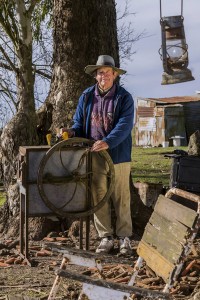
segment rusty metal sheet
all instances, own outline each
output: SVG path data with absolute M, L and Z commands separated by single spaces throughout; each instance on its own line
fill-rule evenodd
M 137 97 L 135 130 L 136 132 L 136 145 L 141 146 L 157 146 L 162 145 L 165 141 L 169 142 L 169 147 L 173 144 L 171 140 L 168 140 L 173 136 L 181 136 L 185 138 L 181 142 L 181 146 L 186 146 L 189 140 L 189 138 L 195 131 L 199 129 L 200 121 L 200 96 L 179 96 L 181 97 L 157 98 L 147 98 Z M 148 118 L 155 118 L 156 129 L 151 131 L 151 122 Z M 144 131 L 148 131 L 146 135 Z M 162 117 L 162 120 L 157 119 Z M 147 118 L 147 120 L 143 119 Z
M 139 117 L 154 117 L 154 107 L 150 107 L 138 106 L 137 112 Z
M 145 117 L 139 117 L 139 126 L 138 128 L 139 132 L 144 131 L 156 131 L 156 122 L 155 118 L 149 117 L 143 118 Z
M 158 103 L 169 103 L 173 104 L 178 103 L 195 102 L 196 102 L 200 101 L 200 97 L 198 96 L 175 96 L 177 97 L 161 98 L 148 98 L 145 100 L 152 101 Z

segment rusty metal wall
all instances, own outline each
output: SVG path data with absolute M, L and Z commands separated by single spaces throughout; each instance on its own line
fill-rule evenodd
M 135 141 L 136 145 L 141 146 L 157 146 L 162 145 L 163 142 L 168 141 L 170 146 L 172 146 L 173 142 L 170 138 L 174 136 L 180 136 L 184 138 L 181 141 L 181 145 L 188 145 L 190 135 L 194 133 L 195 131 L 200 129 L 200 98 L 196 97 L 177 97 L 158 99 L 137 97 L 136 110 L 135 135 Z
M 183 107 L 181 104 L 174 104 L 164 105 L 155 101 L 143 100 L 137 99 L 136 118 L 135 131 L 136 141 L 136 145 L 141 146 L 158 146 L 163 145 L 163 143 L 167 141 L 171 147 L 173 143 L 173 139 L 170 139 L 174 136 L 179 136 L 183 137 L 182 142 L 184 146 L 187 142 L 185 130 L 185 121 Z
M 185 119 L 183 107 L 182 105 L 172 105 L 168 106 L 165 106 L 164 111 L 164 136 L 166 141 L 169 141 L 169 145 L 171 146 L 173 145 L 173 141 L 172 137 L 177 136 L 178 136 L 182 137 L 181 142 L 181 146 L 187 145 L 186 133 L 185 126 Z
M 155 110 L 155 103 L 150 101 L 147 101 L 143 99 L 137 99 L 136 115 L 135 134 L 136 141 L 136 145 L 141 146 L 152 146 L 154 143 L 156 129 Z
M 200 101 L 193 103 L 189 102 L 184 104 L 183 106 L 184 110 L 186 131 L 187 136 L 187 140 L 189 143 L 189 138 L 196 130 L 200 130 Z

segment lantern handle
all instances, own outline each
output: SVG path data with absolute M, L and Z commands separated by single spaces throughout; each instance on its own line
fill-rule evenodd
M 162 4 L 161 0 L 160 1 L 160 19 L 162 19 Z
M 160 19 L 162 19 L 162 0 L 160 0 Z M 181 16 L 183 16 L 183 0 L 181 0 Z
M 183 0 L 181 0 L 181 16 L 183 16 Z

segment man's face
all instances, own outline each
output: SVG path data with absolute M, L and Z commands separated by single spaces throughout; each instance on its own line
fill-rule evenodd
M 118 75 L 116 71 L 115 71 L 110 67 L 104 67 L 97 69 L 96 73 L 96 77 L 95 77 L 101 89 L 106 90 L 112 87 L 114 81 L 117 76 Z

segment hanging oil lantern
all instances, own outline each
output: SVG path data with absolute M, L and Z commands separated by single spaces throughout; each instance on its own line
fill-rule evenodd
M 187 68 L 189 63 L 188 56 L 188 46 L 186 42 L 183 21 L 184 19 L 182 15 L 183 7 L 183 0 L 181 0 L 181 15 L 176 16 L 162 17 L 161 4 L 161 0 L 160 1 L 160 19 L 162 38 L 162 45 L 159 51 L 161 58 L 163 62 L 163 67 L 164 71 L 162 75 L 162 80 L 161 84 L 165 85 L 168 84 L 172 84 L 184 82 L 194 80 L 191 71 Z

